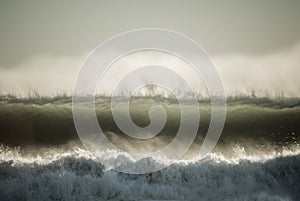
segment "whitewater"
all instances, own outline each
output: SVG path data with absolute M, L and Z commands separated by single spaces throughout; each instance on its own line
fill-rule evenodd
M 111 170 L 109 166 L 105 167 L 102 162 L 113 163 L 120 160 L 124 163 L 144 164 L 145 160 L 134 161 L 130 156 L 114 152 L 108 152 L 94 154 L 80 148 L 74 148 L 68 151 L 61 148 L 45 148 L 37 154 L 23 153 L 18 149 L 13 149 L 2 146 L 0 157 L 1 162 L 0 169 L 0 200 L 250 200 L 299 200 L 300 184 L 300 149 L 292 150 L 285 150 L 281 153 L 275 152 L 251 154 L 246 153 L 241 147 L 235 146 L 235 154 L 230 157 L 226 157 L 220 153 L 211 153 L 206 159 L 193 161 L 185 160 L 177 161 L 171 166 L 160 171 L 149 174 L 135 175 L 126 174 Z

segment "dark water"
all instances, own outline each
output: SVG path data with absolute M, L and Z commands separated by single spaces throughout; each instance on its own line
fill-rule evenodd
M 300 200 L 300 194 L 300 99 L 292 98 L 280 98 L 276 99 L 262 98 L 250 98 L 246 97 L 232 98 L 228 101 L 227 117 L 223 133 L 213 153 L 203 160 L 192 159 L 186 158 L 176 162 L 171 166 L 156 173 L 140 175 L 130 175 L 113 171 L 109 166 L 104 166 L 101 161 L 106 160 L 112 163 L 119 160 L 123 163 L 134 163 L 138 166 L 143 160 L 135 160 L 126 155 L 105 150 L 97 155 L 89 152 L 83 148 L 77 136 L 73 123 L 70 97 L 57 97 L 55 98 L 45 98 L 25 99 L 7 98 L 0 101 L 0 176 L 0 200 Z M 132 100 L 130 110 L 133 121 L 138 125 L 143 126 L 149 125 L 148 111 L 151 106 L 158 103 L 164 106 L 168 115 L 167 124 L 159 135 L 150 140 L 138 140 L 130 138 L 121 132 L 115 124 L 112 117 L 108 98 L 98 98 L 96 102 L 96 109 L 99 122 L 107 137 L 120 148 L 126 151 L 138 151 L 147 152 L 162 148 L 172 140 L 176 134 L 180 123 L 180 109 L 175 100 L 156 98 L 137 98 Z M 197 154 L 210 122 L 210 103 L 203 100 L 200 104 L 201 120 L 197 137 L 189 152 L 191 156 Z
M 10 99 L 0 101 L 0 142 L 9 145 L 52 145 L 63 144 L 69 141 L 78 139 L 74 125 L 72 115 L 72 106 L 71 99 L 67 97 L 62 98 L 34 99 Z M 220 142 L 233 141 L 253 140 L 259 142 L 283 145 L 298 143 L 300 138 L 300 126 L 299 122 L 300 118 L 300 99 L 280 99 L 276 100 L 266 99 L 244 99 L 229 100 L 227 108 L 227 116 L 225 125 Z M 137 98 L 131 102 L 130 113 L 133 120 L 138 126 L 145 126 L 150 123 L 148 112 L 151 106 L 158 104 L 163 105 L 167 112 L 168 117 L 167 123 L 161 133 L 157 137 L 166 138 L 175 136 L 180 124 L 180 108 L 176 101 L 165 99 L 155 99 Z M 108 98 L 99 98 L 96 102 L 96 106 L 97 116 L 102 129 L 110 137 L 119 137 L 125 140 L 135 140 L 126 137 L 118 128 L 114 122 L 111 112 Z M 201 101 L 200 106 L 201 121 L 199 125 L 198 135 L 199 139 L 205 135 L 210 121 L 210 103 Z

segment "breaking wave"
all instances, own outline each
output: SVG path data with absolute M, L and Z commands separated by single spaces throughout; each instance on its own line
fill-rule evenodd
M 280 99 L 239 97 L 228 98 L 227 117 L 223 133 L 216 148 L 204 160 L 199 160 L 194 156 L 192 160 L 187 156 L 197 154 L 210 122 L 210 104 L 208 100 L 200 101 L 201 120 L 198 135 L 187 155 L 172 165 L 160 171 L 141 175 L 132 175 L 111 170 L 117 163 L 137 168 L 144 167 L 143 163 L 154 164 L 162 164 L 165 160 L 149 158 L 135 159 L 123 152 L 104 150 L 100 153 L 91 153 L 83 148 L 77 136 L 72 117 L 71 98 L 66 96 L 49 98 L 20 98 L 10 97 L 2 98 L 0 102 L 0 156 L 0 200 L 113 200 L 117 201 L 126 200 L 234 200 L 296 201 L 300 199 L 300 126 L 299 122 L 300 112 L 300 100 L 296 98 L 278 98 Z M 148 98 L 142 97 L 136 97 L 131 102 L 132 106 L 130 112 L 134 122 L 142 127 L 149 123 L 148 110 L 154 104 L 161 104 L 166 110 L 168 117 L 166 125 L 160 134 L 150 140 L 137 140 L 124 135 L 115 124 L 110 109 L 109 98 L 99 96 L 96 100 L 96 111 L 99 122 L 109 140 L 121 149 L 128 151 L 139 151 L 148 152 L 165 146 L 176 134 L 180 121 L 180 111 L 176 100 L 157 97 Z
M 0 179 L 0 200 L 7 200 L 250 200 L 279 200 L 299 200 L 300 182 L 300 152 L 286 150 L 280 153 L 247 154 L 240 147 L 236 147 L 235 154 L 237 155 L 228 158 L 219 153 L 212 153 L 206 159 L 199 161 L 192 161 L 182 160 L 163 170 L 149 174 L 137 175 L 132 175 L 116 172 L 102 165 L 103 157 L 108 161 L 113 162 L 121 159 L 123 163 L 138 163 L 142 161 L 134 161 L 130 157 L 113 152 L 107 152 L 96 156 L 82 149 L 78 148 L 68 151 L 57 149 L 45 149 L 37 155 L 33 154 L 22 155 L 21 150 L 2 147 L 1 148 Z

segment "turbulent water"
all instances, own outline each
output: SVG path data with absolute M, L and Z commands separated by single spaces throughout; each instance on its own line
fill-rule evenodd
M 164 163 L 165 161 L 157 159 L 145 158 L 137 160 L 126 154 L 108 150 L 104 150 L 98 153 L 91 153 L 84 149 L 77 137 L 72 118 L 71 101 L 70 97 L 40 98 L 33 98 L 17 99 L 13 97 L 4 97 L 0 102 L 0 184 L 0 200 L 296 200 L 300 200 L 300 115 L 300 100 L 295 98 L 281 98 L 275 99 L 242 97 L 228 99 L 227 117 L 223 133 L 215 150 L 203 160 L 197 160 L 197 153 L 210 121 L 210 104 L 206 101 L 200 102 L 200 108 L 201 120 L 197 138 L 186 156 L 169 167 L 157 172 L 140 175 L 133 175 L 117 172 L 111 169 L 116 162 L 126 164 L 134 164 L 138 168 L 140 164 L 149 163 Z M 150 140 L 135 140 L 122 133 L 114 123 L 110 109 L 109 98 L 99 97 L 96 101 L 96 108 L 98 120 L 107 137 L 122 150 L 131 152 L 138 151 L 147 152 L 162 148 L 174 138 L 180 122 L 180 111 L 176 101 L 171 99 L 155 98 L 137 98 L 131 101 L 131 115 L 136 124 L 142 126 L 149 124 L 148 109 L 154 104 L 160 103 L 165 107 L 168 117 L 166 125 L 160 134 Z

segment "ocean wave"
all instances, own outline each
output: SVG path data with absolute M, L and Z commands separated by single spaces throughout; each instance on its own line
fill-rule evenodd
M 284 98 L 273 100 L 265 98 L 255 98 L 239 97 L 230 99 L 227 106 L 227 115 L 224 129 L 219 144 L 227 144 L 233 141 L 242 144 L 246 147 L 247 144 L 263 146 L 266 144 L 272 144 L 278 147 L 294 145 L 299 145 L 300 139 L 300 126 L 299 122 L 300 114 L 299 99 Z M 34 145 L 55 145 L 64 144 L 70 141 L 79 140 L 74 126 L 72 114 L 72 105 L 70 97 L 63 97 L 28 99 L 5 98 L 0 101 L 0 142 L 9 145 L 17 146 Z M 139 149 L 144 148 L 152 150 L 151 146 L 148 147 L 144 144 L 156 145 L 160 148 L 166 145 L 173 139 L 177 132 L 180 124 L 180 108 L 176 101 L 172 99 L 160 98 L 148 98 L 142 97 L 136 98 L 131 101 L 130 113 L 133 120 L 138 126 L 147 126 L 150 122 L 148 113 L 150 108 L 155 104 L 161 104 L 166 110 L 168 116 L 167 121 L 165 126 L 159 134 L 145 143 L 143 140 L 138 140 L 131 138 L 123 133 L 116 125 L 113 118 L 110 107 L 110 99 L 105 97 L 98 97 L 95 102 L 97 117 L 100 125 L 109 140 L 126 150 L 132 144 L 139 144 L 143 145 Z M 200 102 L 200 111 L 201 119 L 195 144 L 201 144 L 210 123 L 210 102 Z
M 110 141 L 125 152 L 104 150 L 98 153 L 91 153 L 83 148 L 77 136 L 72 117 L 72 106 L 70 97 L 40 98 L 17 99 L 13 97 L 0 100 L 0 145 L 0 176 L 0 200 L 124 200 L 250 200 L 286 200 L 295 201 L 300 199 L 300 129 L 299 120 L 300 114 L 299 99 L 284 99 L 272 100 L 257 98 L 239 98 L 233 99 L 228 102 L 226 123 L 221 137 L 213 152 L 203 160 L 196 159 L 198 152 L 210 122 L 210 103 L 206 100 L 200 102 L 201 121 L 197 137 L 186 155 L 172 165 L 158 172 L 140 175 L 132 175 L 118 172 L 112 169 L 117 165 L 130 168 L 144 168 L 146 164 L 159 166 L 169 159 L 147 158 L 136 159 L 131 157 L 130 152 L 151 152 L 161 148 L 170 142 L 176 134 L 180 121 L 180 111 L 176 101 L 159 97 L 153 98 L 138 97 L 132 100 L 131 115 L 135 123 L 140 126 L 149 124 L 148 111 L 153 104 L 162 104 L 166 110 L 168 117 L 167 122 L 161 133 L 149 140 L 141 140 L 133 139 L 123 134 L 114 123 L 109 104 L 109 98 L 99 96 L 96 100 L 96 111 L 99 123 Z

